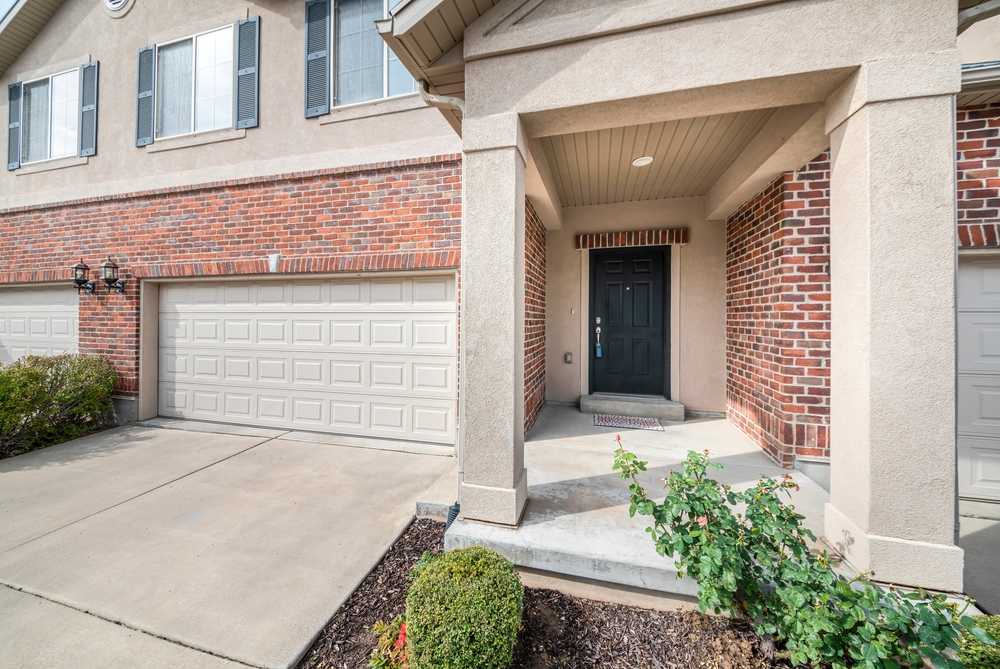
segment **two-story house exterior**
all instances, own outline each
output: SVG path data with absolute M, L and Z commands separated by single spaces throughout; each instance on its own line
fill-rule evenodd
M 855 565 L 891 582 L 962 591 L 962 555 L 955 536 L 959 492 L 975 505 L 1000 500 L 991 325 L 1000 313 L 995 281 L 1000 201 L 1000 47 L 993 3 L 941 0 L 749 0 L 592 2 L 588 0 L 175 0 L 18 0 L 0 23 L 0 112 L 8 120 L 7 169 L 0 173 L 0 363 L 30 353 L 77 351 L 109 356 L 121 376 L 116 407 L 123 422 L 165 416 L 326 432 L 461 452 L 461 514 L 471 520 L 517 526 L 529 493 L 522 446 L 544 402 L 579 403 L 601 393 L 660 397 L 678 415 L 725 415 L 780 464 L 803 467 L 830 487 L 826 535 Z M 124 292 L 105 287 L 97 272 L 108 258 L 118 266 Z M 73 289 L 76 264 L 88 265 L 94 292 Z M 963 255 L 956 303 L 956 239 L 977 252 Z

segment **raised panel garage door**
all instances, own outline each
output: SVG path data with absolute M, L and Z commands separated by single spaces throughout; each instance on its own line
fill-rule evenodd
M 958 464 L 960 496 L 967 499 L 1000 502 L 1000 259 L 962 259 L 959 265 L 958 298 Z
M 457 408 L 457 325 L 454 275 L 432 277 L 325 280 L 164 283 L 159 295 L 159 415 L 293 429 L 449 444 L 455 443 Z
M 72 285 L 44 286 L 0 288 L 0 363 L 7 364 L 25 355 L 54 355 L 64 353 L 76 353 L 78 344 L 78 295 Z

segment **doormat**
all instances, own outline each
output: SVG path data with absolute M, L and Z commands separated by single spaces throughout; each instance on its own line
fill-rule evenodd
M 632 417 L 601 414 L 594 414 L 594 421 L 595 426 L 662 431 L 664 430 L 659 420 L 655 418 Z

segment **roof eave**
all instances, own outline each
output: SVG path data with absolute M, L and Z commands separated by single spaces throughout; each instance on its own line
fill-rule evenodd
M 404 0 L 390 12 L 389 18 L 375 22 L 376 29 L 389 48 L 399 59 L 404 68 L 419 82 L 426 82 L 430 93 L 436 95 L 442 94 L 434 84 L 435 69 L 440 69 L 440 64 L 436 62 L 429 63 L 426 67 L 422 67 L 410 52 L 401 36 L 417 25 L 440 5 L 444 0 Z M 455 110 L 438 108 L 446 120 L 460 137 L 462 133 L 462 124 L 460 114 Z M 453 71 L 457 67 L 464 69 L 464 62 L 456 64 L 448 62 L 449 69 Z M 452 55 L 448 60 L 455 60 L 450 50 L 441 57 Z M 461 40 L 457 46 L 460 52 Z
M 3 76 L 43 28 L 62 4 L 64 0 L 51 0 L 43 5 L 35 0 L 19 0 L 15 4 L 0 21 L 0 76 Z M 28 12 L 22 11 L 30 4 L 37 4 L 39 9 L 30 16 Z

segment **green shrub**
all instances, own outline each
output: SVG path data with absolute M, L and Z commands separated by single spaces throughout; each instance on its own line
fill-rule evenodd
M 107 360 L 90 356 L 61 355 L 57 356 L 28 356 L 0 368 L 0 459 L 73 439 L 109 425 L 113 408 L 111 399 L 117 377 Z
M 490 550 L 479 546 L 451 551 L 424 564 L 410 590 L 406 604 L 407 645 L 407 669 L 505 669 L 510 665 L 522 614 L 523 587 L 511 561 Z
M 959 659 L 968 669 L 1000 669 L 1000 646 L 994 645 L 988 645 L 977 639 L 968 633 L 963 633 L 959 640 L 961 651 Z M 995 638 L 1000 638 L 1000 616 L 977 616 L 975 620 L 979 627 L 987 631 Z
M 831 570 L 826 553 L 818 556 L 810 551 L 803 537 L 816 538 L 800 524 L 804 518 L 778 496 L 798 487 L 787 474 L 779 481 L 766 477 L 742 493 L 705 476 L 709 468 L 721 469 L 721 465 L 709 462 L 708 453 L 689 452 L 681 471 L 672 471 L 666 480 L 667 494 L 662 505 L 650 499 L 636 478 L 647 464 L 623 449 L 619 437 L 614 468 L 630 483 L 631 499 L 630 513 L 653 517 L 653 526 L 648 529 L 660 555 L 675 557 L 679 575 L 697 578 L 700 609 L 728 612 L 755 624 L 757 633 L 782 644 L 785 650 L 778 654 L 795 664 L 842 669 L 853 667 L 876 669 L 922 668 L 926 657 L 936 669 L 959 669 L 963 665 L 948 655 L 959 651 L 959 636 L 966 632 L 987 646 L 994 647 L 997 641 L 964 612 L 968 605 L 947 601 L 945 595 L 922 591 L 907 593 L 873 584 L 865 573 L 850 581 Z M 746 504 L 743 514 L 733 513 L 733 506 Z

